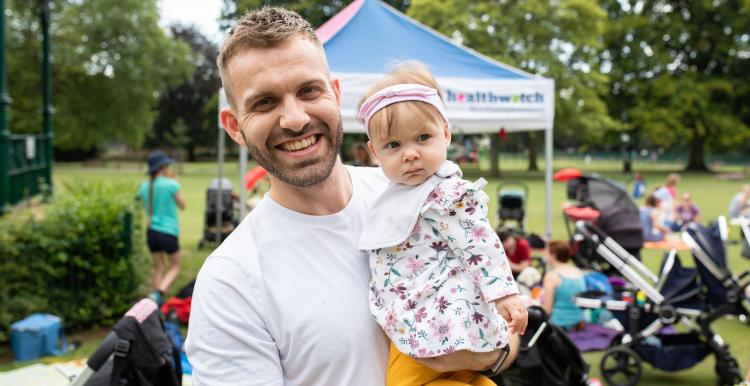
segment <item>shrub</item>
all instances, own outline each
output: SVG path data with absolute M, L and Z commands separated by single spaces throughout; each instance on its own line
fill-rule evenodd
M 143 244 L 142 211 L 135 202 L 132 186 L 120 183 L 106 184 L 99 182 L 88 182 L 68 186 L 49 203 L 41 208 L 29 208 L 0 217 L 0 284 L 0 343 L 9 340 L 10 324 L 34 312 L 46 312 L 61 316 L 68 328 L 117 319 L 144 291 L 150 260 Z

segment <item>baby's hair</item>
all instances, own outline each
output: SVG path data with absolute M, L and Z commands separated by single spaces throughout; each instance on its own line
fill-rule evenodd
M 550 253 L 555 256 L 555 260 L 562 263 L 566 263 L 570 258 L 572 254 L 571 249 L 568 243 L 564 241 L 557 240 L 553 240 L 549 242 L 548 247 Z
M 358 104 L 358 110 L 366 99 L 383 89 L 387 87 L 399 84 L 419 84 L 436 89 L 442 101 L 443 97 L 437 82 L 425 65 L 417 61 L 405 61 L 394 66 L 386 76 L 376 81 L 367 91 Z M 408 112 L 419 114 L 422 120 L 427 121 L 438 118 L 441 122 L 440 114 L 433 106 L 427 103 L 418 101 L 410 101 L 406 103 L 403 102 L 392 104 L 382 109 L 373 115 L 367 126 L 371 137 L 374 133 L 380 136 L 391 136 L 396 116 L 404 111 L 410 105 L 415 107 Z

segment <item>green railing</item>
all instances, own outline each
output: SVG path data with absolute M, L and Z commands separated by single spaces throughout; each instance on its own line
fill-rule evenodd
M 7 92 L 7 73 L 5 59 L 5 0 L 0 0 L 0 214 L 4 213 L 6 206 L 15 204 L 27 198 L 42 193 L 51 194 L 52 190 L 51 171 L 53 133 L 52 128 L 52 119 L 53 109 L 51 101 L 51 77 L 49 23 L 49 0 L 38 0 L 37 4 L 42 32 L 42 113 L 43 121 L 42 134 L 32 135 L 12 135 L 7 127 L 8 117 L 8 108 L 12 102 Z
M 37 194 L 48 194 L 52 185 L 51 177 L 50 140 L 49 135 L 15 135 L 6 133 L 0 133 L 0 207 L 7 205 L 12 205 Z

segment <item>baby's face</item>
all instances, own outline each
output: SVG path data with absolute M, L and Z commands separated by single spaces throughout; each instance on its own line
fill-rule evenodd
M 450 142 L 451 135 L 444 120 L 437 114 L 430 115 L 430 119 L 423 119 L 424 115 L 416 111 L 418 102 L 399 102 L 407 104 L 406 108 L 400 109 L 398 116 L 392 122 L 393 127 L 389 135 L 388 130 L 373 130 L 368 145 L 379 161 L 385 175 L 393 182 L 408 185 L 419 185 L 437 172 L 440 167 L 446 159 L 448 146 Z

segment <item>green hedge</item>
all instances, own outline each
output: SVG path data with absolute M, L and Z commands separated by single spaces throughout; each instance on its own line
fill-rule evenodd
M 11 323 L 21 319 L 33 312 L 46 312 L 61 316 L 68 328 L 117 319 L 144 292 L 151 261 L 143 242 L 142 211 L 134 200 L 134 190 L 132 186 L 119 183 L 111 184 L 86 182 L 66 187 L 47 204 L 11 213 L 0 219 L 0 342 L 8 342 Z

